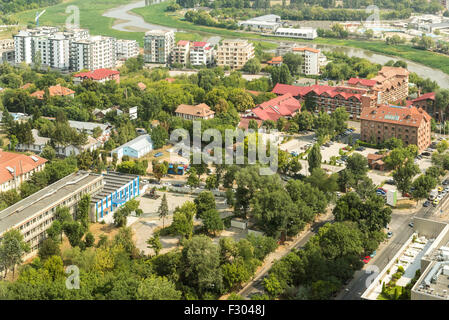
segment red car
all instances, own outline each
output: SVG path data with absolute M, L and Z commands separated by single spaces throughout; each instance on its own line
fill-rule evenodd
M 366 265 L 371 259 L 371 257 L 370 256 L 366 256 L 363 260 L 363 261 Z

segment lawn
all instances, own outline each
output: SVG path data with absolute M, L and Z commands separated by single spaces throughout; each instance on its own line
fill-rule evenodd
M 46 25 L 63 26 L 71 13 L 65 13 L 66 9 L 70 4 L 78 7 L 80 11 L 80 27 L 89 29 L 91 34 L 96 35 L 102 35 L 115 37 L 121 39 L 125 39 L 138 40 L 140 44 L 143 44 L 144 32 L 123 32 L 112 29 L 114 19 L 112 18 L 103 17 L 102 15 L 106 10 L 131 2 L 128 0 L 98 0 L 94 1 L 80 0 L 68 0 L 66 2 L 46 8 L 46 12 L 40 17 L 40 25 Z M 15 14 L 20 23 L 25 25 L 29 24 L 34 25 L 34 21 L 36 10 L 34 9 Z

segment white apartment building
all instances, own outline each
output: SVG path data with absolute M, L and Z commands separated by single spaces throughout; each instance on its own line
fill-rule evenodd
M 323 59 L 320 59 L 321 54 L 319 49 L 305 47 L 301 48 L 294 48 L 292 49 L 293 53 L 299 54 L 303 57 L 302 72 L 303 74 L 310 75 L 319 75 L 320 73 L 320 63 Z
M 217 66 L 228 66 L 232 69 L 241 69 L 245 64 L 248 60 L 254 57 L 254 49 L 253 44 L 246 40 L 236 39 L 228 40 L 223 40 L 221 44 L 218 47 L 216 56 L 217 58 Z
M 214 61 L 214 50 L 213 48 L 209 43 L 205 42 L 193 42 L 191 46 L 190 47 L 190 61 L 191 65 L 196 66 L 207 65 L 205 66 L 211 65 Z
M 318 36 L 317 32 L 315 28 L 297 28 L 299 29 L 291 28 L 277 28 L 274 35 L 277 36 L 294 38 L 309 39 L 309 40 L 314 39 Z
M 137 41 L 135 40 L 126 40 L 118 39 L 116 43 L 117 56 L 117 60 L 126 60 L 133 57 L 137 57 L 139 54 L 139 45 Z
M 145 33 L 144 42 L 144 59 L 145 63 L 151 63 L 166 64 L 170 62 L 170 56 L 174 47 L 174 43 L 175 35 L 173 31 L 165 30 L 152 30 Z
M 70 43 L 77 39 L 83 39 L 89 37 L 89 31 L 85 29 L 73 29 L 63 32 L 59 32 L 57 28 L 53 27 L 41 27 L 32 29 L 23 30 L 14 36 L 15 62 L 16 64 L 23 62 L 30 64 L 31 63 L 35 63 L 38 56 L 40 57 L 40 63 L 44 66 L 63 70 L 67 70 L 70 64 L 69 63 Z
M 190 42 L 186 40 L 180 40 L 173 49 L 172 53 L 171 58 L 172 63 L 176 63 L 181 64 L 184 66 L 188 63 L 189 59 L 190 46 Z
M 70 69 L 73 71 L 78 71 L 84 69 L 93 70 L 105 68 L 115 68 L 116 64 L 116 39 L 111 37 L 97 36 L 92 36 L 87 39 L 72 41 L 70 49 Z

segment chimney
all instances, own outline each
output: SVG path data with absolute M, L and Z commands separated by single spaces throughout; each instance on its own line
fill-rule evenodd
M 420 97 L 421 95 L 421 89 L 418 89 L 417 97 Z

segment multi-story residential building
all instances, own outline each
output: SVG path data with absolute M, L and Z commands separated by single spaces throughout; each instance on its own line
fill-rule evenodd
M 72 41 L 87 38 L 89 35 L 89 31 L 85 29 L 73 29 L 63 32 L 58 32 L 58 28 L 48 27 L 41 28 L 20 31 L 14 38 L 15 42 L 15 47 L 16 63 L 24 62 L 29 63 L 36 63 L 38 57 L 42 66 L 63 70 L 68 70 L 70 65 L 70 45 Z
M 201 119 L 205 120 L 214 118 L 214 116 L 215 112 L 211 110 L 209 106 L 203 103 L 196 105 L 195 106 L 183 104 L 179 105 L 175 111 L 175 115 L 179 117 L 181 117 L 188 120 L 194 120 Z
M 211 65 L 214 61 L 213 48 L 209 43 L 205 42 L 193 42 L 191 46 L 190 47 L 190 61 L 191 65 L 195 66 L 199 66 L 203 65 L 207 66 Z
M 387 105 L 383 104 L 373 108 L 367 108 L 362 111 L 361 118 L 361 139 L 367 142 L 379 144 L 391 138 L 397 138 L 402 140 L 405 145 L 413 144 L 417 146 L 420 152 L 426 149 L 431 143 L 431 116 L 425 111 L 412 106 L 407 107 Z
M 15 59 L 14 40 L 12 39 L 3 39 L 5 40 L 0 40 L 0 64 L 5 63 L 3 62 L 10 63 L 14 63 Z
M 333 112 L 337 107 L 344 107 L 352 119 L 357 119 L 361 116 L 362 109 L 375 107 L 378 98 L 366 89 L 341 86 L 314 85 L 305 87 L 291 85 L 277 84 L 272 91 L 274 93 L 278 95 L 283 95 L 289 93 L 298 99 L 304 100 L 311 99 L 314 103 L 317 111 Z
M 34 63 L 35 59 L 36 53 L 35 43 L 36 39 L 42 36 L 48 36 L 54 33 L 58 32 L 58 28 L 54 27 L 38 27 L 33 29 L 22 30 L 17 34 L 13 36 L 14 41 L 15 55 L 15 63 L 18 64 L 22 62 L 29 64 Z
M 173 49 L 171 59 L 172 63 L 176 63 L 180 64 L 184 66 L 189 62 L 190 42 L 186 40 L 180 40 Z
M 93 70 L 105 68 L 114 68 L 116 65 L 116 39 L 111 37 L 97 36 L 92 36 L 87 39 L 72 41 L 70 49 L 70 69 L 74 71 L 79 71 L 83 69 Z
M 254 58 L 254 48 L 252 44 L 246 40 L 236 39 L 230 40 L 223 40 L 221 44 L 218 46 L 217 53 L 217 65 L 223 67 L 228 66 L 232 69 L 241 69 L 246 63 L 250 59 Z
M 137 41 L 135 40 L 124 40 L 120 39 L 116 41 L 116 46 L 117 60 L 126 60 L 133 57 L 137 57 L 139 54 L 139 45 Z
M 145 63 L 149 63 L 166 64 L 170 62 L 170 56 L 174 47 L 174 43 L 175 35 L 173 31 L 167 30 L 152 30 L 145 33 L 144 42 L 144 59 Z
M 319 75 L 320 73 L 320 50 L 318 49 L 317 49 L 305 47 L 301 48 L 294 48 L 292 49 L 293 53 L 300 54 L 303 58 L 302 68 L 301 72 L 304 74 L 309 75 Z
M 11 152 L 0 151 L 0 190 L 3 192 L 17 188 L 24 182 L 30 179 L 35 172 L 43 171 L 47 160 L 38 156 L 28 156 L 24 154 L 13 153 Z

